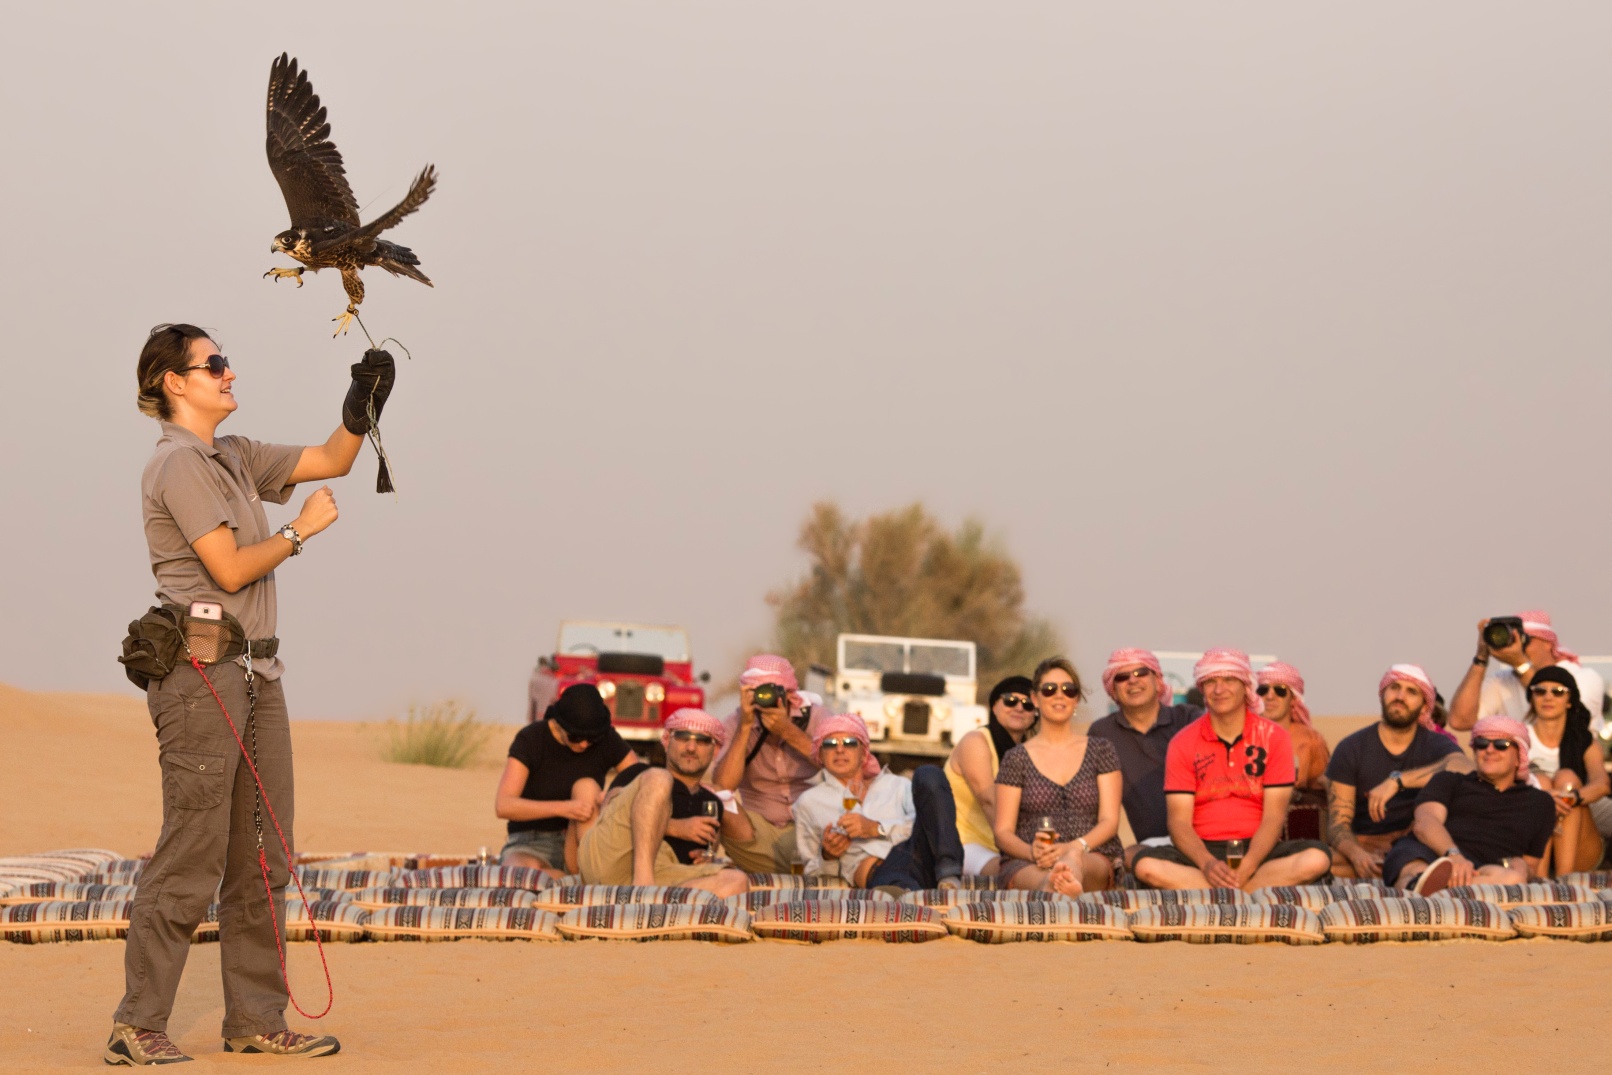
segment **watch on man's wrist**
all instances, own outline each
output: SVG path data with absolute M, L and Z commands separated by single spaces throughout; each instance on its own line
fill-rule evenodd
M 1464 854 L 1457 846 L 1452 844 L 1445 853 L 1445 857 L 1456 856 L 1467 858 Z
M 1530 662 L 1525 660 L 1520 664 L 1515 666 L 1514 671 L 1520 677 L 1527 674 L 1534 669 Z
M 889 833 L 885 824 L 881 822 L 876 822 L 876 833 L 878 839 L 884 839 L 888 838 Z
M 1389 774 L 1389 779 L 1393 780 L 1402 791 L 1405 787 L 1402 771 L 1396 769 Z
M 1477 667 L 1486 667 L 1488 663 L 1488 658 L 1485 656 L 1475 656 L 1472 663 Z
M 282 526 L 276 533 L 280 536 L 284 537 L 292 543 L 292 550 L 290 555 L 294 557 L 301 553 L 303 545 L 303 540 L 293 525 L 288 523 Z

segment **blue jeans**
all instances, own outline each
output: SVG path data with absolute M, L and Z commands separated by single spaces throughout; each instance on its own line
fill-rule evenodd
M 910 890 L 934 888 L 942 879 L 959 877 L 963 871 L 963 850 L 956 823 L 954 798 L 947 778 L 939 766 L 925 765 L 917 769 L 912 778 L 915 815 L 914 829 L 909 839 L 895 845 L 888 857 L 871 872 L 867 881 L 868 887 L 891 885 Z

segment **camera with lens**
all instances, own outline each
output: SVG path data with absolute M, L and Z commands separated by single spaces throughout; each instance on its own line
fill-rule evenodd
M 1483 633 L 1484 644 L 1492 651 L 1508 647 L 1513 643 L 1514 639 L 1522 636 L 1524 632 L 1522 618 L 1514 616 L 1492 617 L 1485 627 Z
M 753 698 L 753 705 L 758 709 L 770 709 L 777 708 L 784 703 L 788 692 L 782 685 L 770 683 L 764 683 L 754 687 Z

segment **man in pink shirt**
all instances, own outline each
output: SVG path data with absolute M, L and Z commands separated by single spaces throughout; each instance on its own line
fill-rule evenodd
M 786 659 L 765 653 L 751 658 L 740 677 L 741 703 L 723 722 L 727 735 L 727 749 L 714 766 L 712 782 L 718 790 L 736 791 L 756 833 L 751 840 L 738 842 L 728 839 L 724 846 L 737 867 L 750 872 L 786 872 L 798 861 L 792 805 L 820 770 L 812 760 L 814 749 L 794 670 Z

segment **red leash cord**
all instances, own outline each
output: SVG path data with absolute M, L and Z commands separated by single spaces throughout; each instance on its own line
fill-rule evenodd
M 316 1015 L 304 1011 L 296 1001 L 290 987 L 284 946 L 281 940 L 280 924 L 275 913 L 269 869 L 259 830 L 258 857 L 266 893 L 282 975 L 290 1002 L 297 1012 L 309 1019 L 322 1019 L 333 1007 L 333 984 L 322 945 L 322 940 L 300 880 L 293 865 L 289 846 L 259 775 L 256 765 L 219 694 L 207 675 L 201 662 L 192 656 L 190 662 L 208 687 L 224 716 L 256 783 L 257 790 L 283 849 L 289 874 L 305 907 L 309 908 L 309 922 L 322 965 L 327 987 L 327 1005 Z

